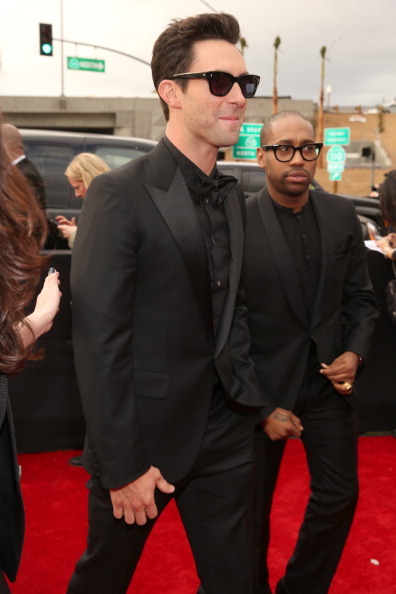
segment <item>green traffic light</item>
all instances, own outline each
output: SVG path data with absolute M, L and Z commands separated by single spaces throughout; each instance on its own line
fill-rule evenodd
M 49 55 L 52 53 L 52 46 L 50 44 L 46 43 L 45 42 L 42 46 L 42 50 L 44 54 Z
M 53 56 L 53 47 L 52 26 L 51 24 L 39 23 L 39 29 L 40 55 L 49 56 Z

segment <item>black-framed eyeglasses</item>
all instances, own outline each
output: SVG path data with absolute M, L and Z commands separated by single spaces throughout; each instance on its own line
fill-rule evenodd
M 296 152 L 299 151 L 303 159 L 307 161 L 313 161 L 317 159 L 321 150 L 323 146 L 323 143 L 309 143 L 296 147 L 289 145 L 284 144 L 278 145 L 262 145 L 261 148 L 267 151 L 272 150 L 277 160 L 281 162 L 287 162 L 292 160 Z
M 210 93 L 216 96 L 222 97 L 227 95 L 231 90 L 236 81 L 240 87 L 242 94 L 245 98 L 250 98 L 254 96 L 260 81 L 260 77 L 252 74 L 243 74 L 237 77 L 234 76 L 229 73 L 220 71 L 209 71 L 207 72 L 191 72 L 176 74 L 172 76 L 172 79 L 204 79 L 208 81 Z

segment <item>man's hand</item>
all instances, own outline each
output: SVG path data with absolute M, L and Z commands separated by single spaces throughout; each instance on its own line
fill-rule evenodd
M 290 411 L 280 408 L 276 408 L 262 423 L 262 427 L 271 440 L 279 440 L 286 439 L 290 436 L 300 437 L 303 429 L 300 419 Z
M 359 357 L 355 352 L 347 351 L 338 357 L 329 365 L 322 363 L 320 373 L 324 375 L 332 382 L 334 387 L 340 394 L 344 395 L 350 393 L 355 379 L 357 369 L 359 365 Z
M 174 492 L 175 487 L 167 482 L 162 476 L 159 470 L 152 466 L 146 473 L 134 481 L 118 489 L 111 489 L 110 492 L 113 508 L 114 518 L 121 519 L 124 515 L 124 519 L 127 524 L 134 524 L 143 525 L 147 522 L 147 518 L 152 519 L 158 515 L 157 507 L 155 503 L 154 494 L 156 487 L 163 492 L 170 494 Z

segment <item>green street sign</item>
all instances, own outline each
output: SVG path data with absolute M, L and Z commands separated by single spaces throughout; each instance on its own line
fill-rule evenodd
M 340 171 L 329 171 L 329 180 L 332 181 L 340 181 L 342 178 L 342 172 Z
M 67 68 L 73 70 L 89 71 L 98 72 L 105 72 L 105 61 L 103 60 L 90 59 L 73 57 L 67 57 Z
M 339 145 L 350 145 L 350 128 L 326 128 L 324 131 L 324 146 Z
M 260 145 L 260 133 L 262 128 L 262 124 L 252 123 L 245 123 L 241 125 L 240 135 L 237 142 L 233 147 L 232 157 L 236 159 L 256 159 L 256 150 Z
M 345 149 L 341 146 L 334 145 L 329 149 L 327 153 L 326 158 L 328 165 L 328 169 L 343 169 L 345 165 L 346 157 L 346 153 Z

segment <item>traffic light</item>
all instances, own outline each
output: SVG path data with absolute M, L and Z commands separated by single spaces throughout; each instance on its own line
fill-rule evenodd
M 40 50 L 40 55 L 49 56 L 53 56 L 53 45 L 52 28 L 52 24 L 46 24 L 40 23 L 39 26 Z

